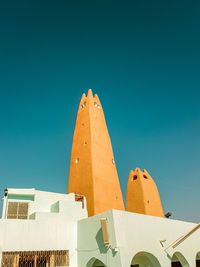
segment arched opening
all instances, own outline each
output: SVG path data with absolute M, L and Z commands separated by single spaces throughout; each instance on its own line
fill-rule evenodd
M 106 265 L 102 262 L 99 260 L 95 258 L 91 258 L 93 259 L 90 259 L 86 266 L 87 267 L 106 267 Z
M 183 255 L 179 252 L 178 252 L 174 253 L 174 254 L 172 258 L 171 266 L 174 267 L 189 267 L 189 265 L 187 261 Z
M 200 267 L 200 252 L 198 252 L 196 256 L 196 267 Z
M 136 254 L 133 258 L 131 263 L 131 267 L 147 267 L 145 266 L 152 267 L 161 267 L 160 263 L 159 262 L 156 257 L 152 254 L 147 252 L 140 252 Z

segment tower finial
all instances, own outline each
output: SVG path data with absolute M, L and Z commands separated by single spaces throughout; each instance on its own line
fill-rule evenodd
M 92 89 L 89 89 L 88 92 L 88 96 L 87 94 L 88 98 L 94 97 L 93 96 L 93 94 Z
M 80 102 L 84 101 L 86 98 L 86 94 L 84 93 L 83 92 Z

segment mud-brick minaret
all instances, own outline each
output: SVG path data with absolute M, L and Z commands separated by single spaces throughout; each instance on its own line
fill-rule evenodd
M 132 212 L 161 217 L 164 217 L 164 214 L 162 205 L 157 187 L 154 181 L 147 171 L 145 170 L 143 171 L 138 168 L 136 168 L 134 172 L 132 169 L 129 175 L 127 188 L 126 203 L 126 210 Z
M 87 96 L 84 93 L 81 99 L 78 111 L 77 116 L 73 139 L 70 168 L 68 187 L 68 192 L 74 192 L 85 196 L 87 201 L 88 214 L 90 216 L 112 209 L 124 210 L 124 205 L 117 172 L 114 159 L 112 147 L 102 107 L 98 96 L 92 94 L 92 90 L 90 89 Z

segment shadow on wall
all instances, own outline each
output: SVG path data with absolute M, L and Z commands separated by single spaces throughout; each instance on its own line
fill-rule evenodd
M 87 267 L 106 267 L 106 265 L 102 262 L 99 260 L 95 258 L 91 258 L 93 259 L 90 259 L 86 266 Z
M 152 267 L 161 267 L 161 266 L 158 260 L 153 254 L 146 252 L 140 252 L 136 254 L 133 258 L 131 262 L 131 267 L 147 267 L 145 266 Z
M 198 252 L 196 256 L 196 267 L 200 267 L 200 252 Z
M 171 262 L 171 266 L 174 267 L 189 267 L 189 265 L 187 261 L 183 255 L 179 252 L 175 252 L 172 257 Z
M 108 249 L 109 248 L 105 247 L 103 239 L 102 229 L 98 229 L 100 230 L 98 231 L 95 238 L 99 249 L 100 253 L 103 254 L 107 253 Z

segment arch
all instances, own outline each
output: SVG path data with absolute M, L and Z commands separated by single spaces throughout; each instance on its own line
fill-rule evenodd
M 158 260 L 153 254 L 146 252 L 140 252 L 136 254 L 133 258 L 131 262 L 131 267 L 143 267 L 147 266 L 152 267 L 161 267 L 161 266 Z
M 189 264 L 183 255 L 179 252 L 175 252 L 172 257 L 171 262 L 171 266 L 174 267 L 189 267 Z
M 200 253 L 199 251 L 196 255 L 196 267 L 200 267 Z
M 96 258 L 91 258 L 88 262 L 86 266 L 87 267 L 106 267 L 106 265 L 101 261 Z

